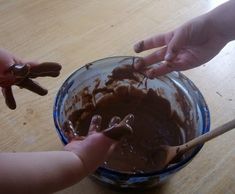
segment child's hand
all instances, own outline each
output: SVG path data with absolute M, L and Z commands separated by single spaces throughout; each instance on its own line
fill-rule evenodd
M 221 49 L 225 46 L 228 40 L 217 32 L 213 25 L 209 20 L 205 14 L 188 22 L 184 24 L 176 29 L 172 31 L 167 33 L 154 36 L 145 40 L 141 41 L 134 46 L 134 50 L 138 53 L 147 50 L 155 48 L 159 48 L 158 50 L 149 55 L 144 57 L 136 62 L 134 66 L 136 69 L 141 70 L 141 68 L 148 77 L 152 78 L 168 73 L 172 71 L 178 71 L 190 69 L 198 66 L 212 59 L 215 55 L 219 53 Z M 151 66 L 152 64 L 157 63 L 163 61 L 164 62 Z
M 2 91 L 4 98 L 5 96 L 5 101 L 7 105 L 10 109 L 15 109 L 16 107 L 16 103 L 13 95 L 11 86 L 16 85 L 20 87 L 20 88 L 24 88 L 36 93 L 40 95 L 45 95 L 47 94 L 47 90 L 42 87 L 37 83 L 33 81 L 32 80 L 31 78 L 50 76 L 51 77 L 55 77 L 59 75 L 62 66 L 57 63 L 48 62 L 39 64 L 40 63 L 33 62 L 29 62 L 23 61 L 14 56 L 10 53 L 5 50 L 1 49 L 0 50 L 0 87 L 2 87 Z
M 72 141 L 65 146 L 65 151 L 30 152 L 12 153 L 0 153 L 0 187 L 1 193 L 52 193 L 70 186 L 76 183 L 91 173 L 106 160 L 109 154 L 118 142 L 120 140 L 124 137 L 132 133 L 132 127 L 134 116 L 129 114 L 121 121 L 120 117 L 115 117 L 110 121 L 108 129 L 100 131 L 101 129 L 101 116 L 93 116 L 89 129 L 89 134 L 85 137 L 79 138 L 75 131 L 71 128 L 74 137 Z M 11 187 L 12 183 L 14 183 L 14 187 Z
M 84 137 L 79 137 L 74 136 L 74 140 L 65 146 L 65 150 L 70 151 L 76 154 L 81 161 L 80 166 L 80 172 L 78 172 L 80 179 L 86 176 L 90 173 L 94 171 L 98 166 L 102 164 L 109 154 L 113 149 L 117 142 L 122 139 L 122 137 L 129 135 L 133 132 L 131 127 L 134 121 L 134 117 L 131 113 L 122 120 L 118 117 L 113 117 L 109 124 L 109 128 L 101 131 L 101 116 L 97 115 L 93 116 L 90 124 L 88 136 Z

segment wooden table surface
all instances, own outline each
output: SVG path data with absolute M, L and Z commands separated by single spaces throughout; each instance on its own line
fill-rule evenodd
M 117 55 L 134 55 L 132 47 L 135 42 L 149 36 L 170 30 L 188 20 L 210 10 L 224 1 L 217 0 L 179 0 L 175 1 L 169 0 L 104 0 L 100 1 L 90 0 L 55 0 L 51 1 L 47 0 L 0 0 L 0 46 L 9 50 L 25 59 L 43 61 L 55 61 L 64 65 L 60 78 L 52 78 L 37 79 L 40 83 L 49 89 L 49 95 L 41 97 L 27 91 L 14 87 L 14 94 L 17 101 L 17 109 L 12 111 L 7 108 L 2 97 L 0 101 L 1 112 L 0 117 L 0 150 L 13 152 L 28 151 L 62 150 L 62 145 L 55 131 L 52 115 L 52 110 L 54 99 L 59 87 L 69 74 L 84 64 L 100 58 Z M 195 193 L 200 194 L 213 193 L 230 194 L 235 193 L 235 131 L 232 131 L 207 143 L 193 161 L 186 167 L 174 176 L 164 185 L 145 193 L 156 194 L 161 193 L 165 194 L 172 193 Z M 215 127 L 233 118 L 235 114 L 235 43 L 231 41 L 213 60 L 198 68 L 184 72 L 196 85 L 200 89 L 208 104 L 211 114 L 211 127 Z M 63 191 L 58 192 L 58 194 L 72 194 L 78 193 L 89 194 L 93 193 L 100 194 L 113 194 L 118 193 L 96 184 L 87 178 L 79 183 Z

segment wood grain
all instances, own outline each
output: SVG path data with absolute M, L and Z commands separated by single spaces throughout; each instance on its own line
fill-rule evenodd
M 42 97 L 18 88 L 14 88 L 14 93 L 17 103 L 17 107 L 15 111 L 8 110 L 2 97 L 0 101 L 1 112 L 0 137 L 0 151 L 26 151 L 59 150 L 63 148 L 55 131 L 52 116 L 52 109 L 55 96 L 60 85 L 70 73 L 84 64 L 100 58 L 117 55 L 134 55 L 132 47 L 135 42 L 149 36 L 170 30 L 190 19 L 206 12 L 224 1 L 216 0 L 179 0 L 175 1 L 167 0 L 104 0 L 100 1 L 92 0 L 55 0 L 51 1 L 45 0 L 34 1 L 30 0 L 0 0 L 0 46 L 6 48 L 22 58 L 31 60 L 60 62 L 63 66 L 62 75 L 58 78 L 46 78 L 37 80 L 49 89 L 49 95 Z M 206 194 L 213 193 L 230 194 L 235 193 L 235 131 L 232 131 L 206 144 L 194 160 L 186 167 L 170 179 L 168 183 L 154 190 L 146 192 L 151 194 L 183 193 Z M 198 68 L 183 72 L 193 81 L 203 94 L 208 104 L 211 114 L 212 128 L 235 117 L 235 42 L 230 42 L 213 60 Z M 86 194 L 95 193 L 99 194 L 118 193 L 96 184 L 87 178 L 72 187 L 57 193 L 62 194 L 82 193 Z

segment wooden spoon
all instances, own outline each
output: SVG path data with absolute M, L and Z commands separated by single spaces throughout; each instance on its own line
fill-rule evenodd
M 163 157 L 164 155 L 164 160 L 158 163 L 158 170 L 162 170 L 164 168 L 174 159 L 178 156 L 181 155 L 194 147 L 204 143 L 226 132 L 235 128 L 235 119 L 234 119 L 216 128 L 215 129 L 200 136 L 195 138 L 188 142 L 184 144 L 177 146 L 175 146 L 161 145 L 159 148 L 160 153 Z

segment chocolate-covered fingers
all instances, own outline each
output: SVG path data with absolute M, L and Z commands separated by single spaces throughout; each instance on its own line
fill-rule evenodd
M 110 138 L 118 141 L 124 137 L 125 136 L 132 134 L 133 132 L 131 125 L 133 124 L 134 119 L 134 115 L 130 114 L 126 116 L 120 123 L 116 124 L 109 128 L 104 130 L 103 133 L 106 136 Z
M 114 116 L 110 121 L 108 127 L 111 127 L 115 125 L 116 124 L 120 123 L 121 119 L 120 117 L 116 116 Z
M 166 49 L 168 48 L 164 47 L 159 50 L 152 53 L 151 54 L 144 57 L 140 58 L 137 59 L 134 64 L 134 68 L 138 70 L 143 71 L 147 68 L 149 67 L 150 68 L 154 63 L 158 63 L 164 60 L 165 55 L 166 53 Z
M 10 67 L 10 69 L 13 74 L 16 78 L 16 82 L 15 84 L 22 88 L 28 89 L 29 90 L 42 96 L 47 94 L 48 92 L 46 89 L 41 86 L 36 82 L 28 78 L 44 77 L 47 76 L 54 77 L 58 76 L 60 74 L 61 66 L 60 64 L 52 62 L 44 62 L 46 63 L 36 64 L 15 64 Z
M 90 134 L 96 131 L 97 132 L 101 131 L 101 125 L 102 119 L 100 115 L 94 115 L 91 120 L 89 128 L 89 134 Z
M 16 79 L 20 79 L 25 78 L 27 77 L 30 71 L 30 66 L 27 64 L 14 64 L 10 66 L 8 71 L 11 72 Z
M 11 66 L 10 65 L 9 71 L 17 78 L 26 78 L 26 77 L 30 78 L 43 77 L 48 76 L 52 77 L 56 77 L 60 74 L 61 66 L 60 64 L 52 62 L 47 62 L 43 63 L 37 64 L 32 63 L 20 64 L 15 64 Z
M 11 86 L 7 87 L 2 88 L 2 92 L 5 99 L 5 102 L 7 106 L 11 109 L 15 109 L 16 107 L 16 103 L 13 95 Z
M 16 103 L 14 99 L 11 87 L 11 85 L 16 85 L 20 87 L 20 88 L 24 88 L 42 96 L 46 95 L 48 93 L 47 89 L 46 89 L 41 86 L 36 82 L 31 80 L 30 78 L 42 77 L 46 76 L 55 77 L 59 75 L 60 74 L 61 66 L 60 64 L 51 62 L 47 62 L 39 64 L 32 63 L 28 63 L 22 64 L 19 60 L 18 63 L 10 66 L 5 73 L 4 77 L 0 77 L 0 86 L 3 87 L 2 92 L 5 98 L 6 103 L 9 108 L 11 109 L 15 109 L 16 107 Z
M 170 32 L 151 37 L 145 40 L 138 42 L 134 47 L 135 52 L 139 53 L 140 52 L 151 49 L 156 48 L 160 48 L 151 54 L 141 58 L 135 61 L 134 68 L 143 72 L 147 77 L 152 78 L 157 77 L 155 76 L 160 76 L 175 70 L 176 70 L 180 69 L 171 64 L 173 62 L 169 63 L 173 57 L 169 57 L 169 47 L 173 48 L 172 44 L 172 40 L 174 40 L 174 35 L 173 31 Z
M 42 96 L 46 95 L 48 93 L 47 89 L 44 88 L 34 81 L 30 80 L 32 79 L 26 78 L 24 79 L 18 83 L 16 83 L 16 85 L 22 88 L 28 89 L 29 90 L 33 92 Z
M 159 63 L 154 65 L 150 68 L 145 71 L 145 74 L 148 78 L 152 79 L 158 76 L 160 76 L 171 72 L 177 70 L 177 66 L 167 61 L 163 61 Z
M 77 132 L 74 127 L 72 122 L 69 120 L 66 122 L 65 123 L 63 127 L 63 130 L 65 135 L 69 142 L 78 138 L 79 137 L 79 139 L 80 141 L 80 136 L 78 136 L 78 133 Z
M 111 119 L 109 123 L 109 128 L 106 129 L 102 131 L 101 127 L 102 117 L 99 115 L 94 115 L 91 120 L 89 128 L 88 135 L 86 136 L 80 136 L 79 133 L 74 127 L 71 121 L 69 120 L 65 122 L 63 129 L 65 135 L 69 141 L 69 142 L 73 140 L 83 140 L 87 138 L 92 135 L 99 133 L 103 133 L 106 136 L 114 140 L 118 141 L 123 137 L 127 135 L 129 135 L 134 132 L 133 131 L 131 127 L 133 124 L 134 120 L 134 116 L 132 114 L 128 114 L 122 121 L 119 117 L 116 116 Z
M 134 115 L 132 114 L 128 114 L 128 115 L 124 117 L 124 119 L 118 124 L 123 125 L 129 125 L 130 127 L 133 126 L 134 122 Z
M 45 63 L 35 64 L 30 64 L 30 71 L 28 77 L 32 78 L 41 77 L 49 76 L 52 77 L 57 77 L 60 73 L 61 68 L 62 68 L 60 64 L 53 62 L 43 62 Z

